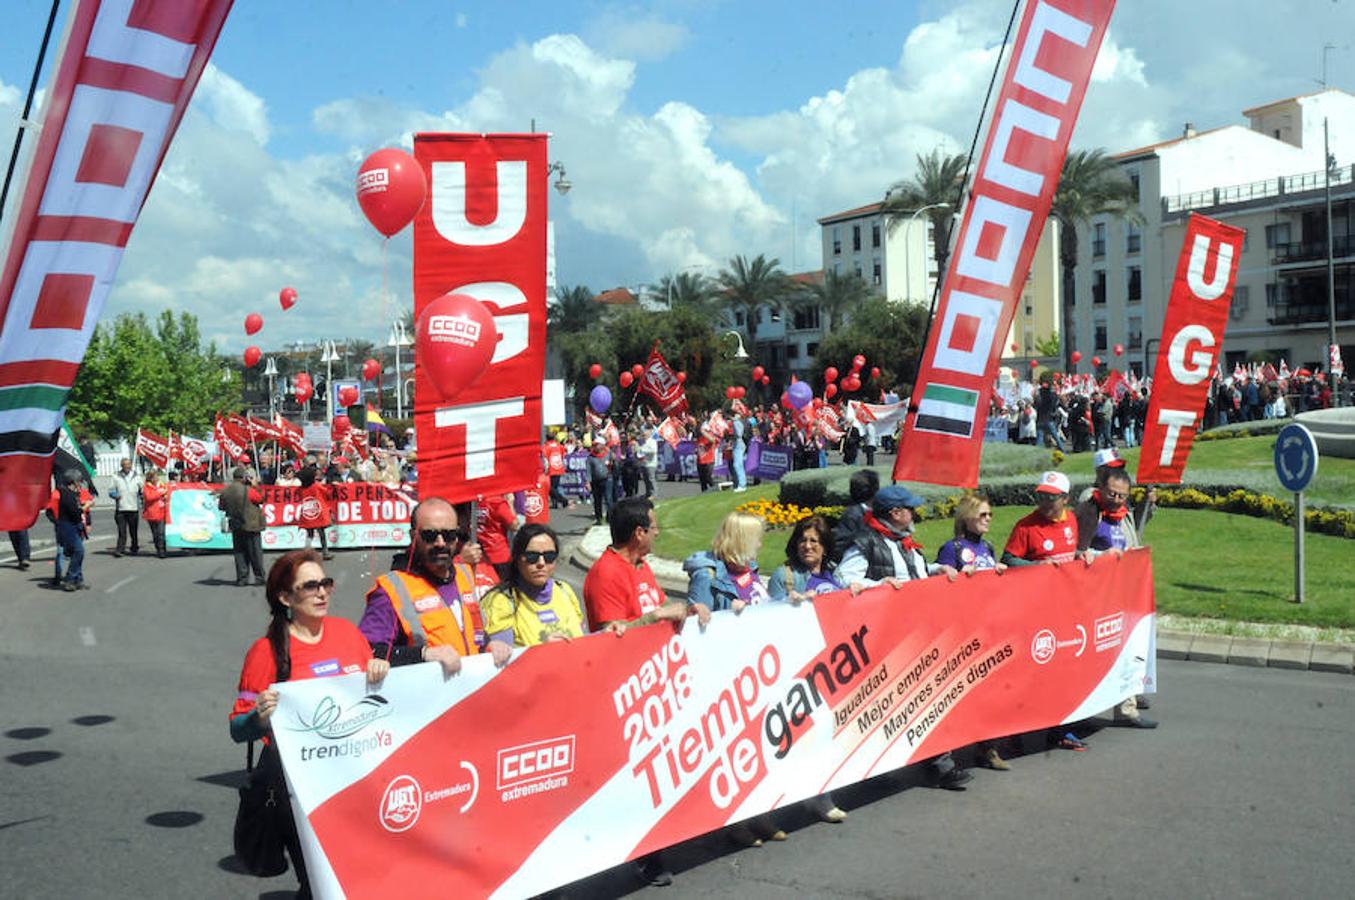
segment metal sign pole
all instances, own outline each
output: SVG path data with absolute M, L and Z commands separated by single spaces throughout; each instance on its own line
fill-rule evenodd
M 1304 544 L 1305 524 L 1305 498 L 1303 492 L 1295 492 L 1295 602 L 1300 604 L 1304 602 L 1305 586 L 1305 548 Z

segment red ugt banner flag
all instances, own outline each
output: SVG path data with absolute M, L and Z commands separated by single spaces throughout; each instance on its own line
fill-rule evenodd
M 1180 483 L 1203 410 L 1224 337 L 1245 231 L 1197 214 L 1191 213 L 1165 317 L 1160 348 L 1153 371 L 1153 383 L 1137 474 L 1138 482 L 1173 484 Z
M 131 232 L 176 129 L 204 69 L 232 0 L 198 0 L 193 3 L 80 0 L 73 8 L 55 72 L 22 197 L 15 209 L 13 237 L 0 272 L 0 513 L 0 523 L 6 531 L 28 528 L 49 497 L 49 474 L 68 395 L 115 277 Z
M 1048 215 L 1070 139 L 1096 57 L 1114 6 L 1114 0 L 1033 0 L 1027 3 L 960 229 L 908 411 L 893 478 L 973 488 L 977 483 L 984 427 L 1000 355 L 1031 260 Z
M 142 429 L 138 429 L 133 455 L 145 458 L 158 467 L 164 468 L 171 459 L 170 444 L 164 438 Z
M 672 369 L 658 350 L 656 345 L 649 355 L 639 387 L 640 392 L 652 398 L 663 415 L 681 415 L 687 411 L 688 405 L 683 386 Z
M 484 303 L 494 317 L 499 339 L 488 369 L 473 383 L 453 397 L 444 396 L 416 356 L 416 428 L 419 440 L 420 496 L 440 496 L 454 502 L 510 492 L 536 485 L 542 424 L 541 400 L 545 358 L 546 312 L 545 294 L 547 190 L 546 135 L 489 135 L 419 134 L 414 141 L 415 156 L 428 177 L 430 196 L 414 222 L 414 290 L 416 319 L 430 302 L 450 292 L 465 293 Z

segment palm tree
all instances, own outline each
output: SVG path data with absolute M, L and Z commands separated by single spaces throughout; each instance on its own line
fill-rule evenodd
M 827 331 L 835 331 L 842 325 L 844 316 L 878 293 L 862 276 L 854 274 L 844 276 L 829 270 L 824 272 L 823 280 L 810 285 L 805 292 L 801 302 L 819 307 L 822 315 L 827 317 Z
M 669 309 L 681 306 L 687 306 L 702 314 L 712 314 L 717 311 L 720 305 L 718 293 L 708 279 L 698 272 L 688 271 L 680 271 L 675 274 L 671 273 L 665 274 L 657 283 L 649 285 L 647 289 L 652 296 L 662 298 Z
M 724 306 L 743 311 L 749 352 L 756 353 L 757 313 L 760 308 L 784 309 L 791 300 L 793 293 L 790 280 L 782 269 L 778 258 L 767 259 L 762 253 L 750 261 L 741 255 L 732 258 L 718 276 L 718 283 L 723 292 Z
M 588 330 L 602 319 L 605 313 L 605 307 L 595 301 L 593 293 L 585 286 L 577 285 L 557 291 L 558 303 L 550 308 L 548 316 L 548 328 L 557 334 L 567 334 L 580 333 Z
M 917 211 L 926 207 L 932 207 L 926 214 L 933 227 L 934 254 L 940 276 L 944 278 L 949 252 L 949 242 L 951 226 L 955 212 L 959 207 L 967 158 L 965 154 L 943 155 L 938 148 L 926 155 L 917 154 L 917 170 L 913 177 L 896 183 L 889 188 L 882 203 L 881 212 L 885 215 L 891 231 Z
M 1073 349 L 1073 317 L 1075 310 L 1075 271 L 1078 253 L 1077 226 L 1088 222 L 1093 216 L 1108 214 L 1138 223 L 1144 220 L 1138 208 L 1137 190 L 1120 168 L 1119 163 L 1102 149 L 1072 151 L 1065 158 L 1058 187 L 1054 196 L 1050 213 L 1060 224 L 1060 260 L 1062 272 L 1063 301 L 1061 331 L 1061 347 L 1066 367 L 1070 365 L 1070 355 Z

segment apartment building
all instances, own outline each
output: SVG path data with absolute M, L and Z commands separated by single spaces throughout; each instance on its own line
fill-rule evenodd
M 1311 252 L 1299 259 L 1268 252 L 1266 226 L 1289 224 L 1288 237 L 1282 227 L 1270 233 L 1275 244 L 1313 243 L 1321 219 L 1321 235 L 1325 240 L 1325 218 L 1310 216 L 1314 175 L 1323 171 L 1323 122 L 1328 124 L 1332 156 L 1348 165 L 1355 157 L 1355 96 L 1333 88 L 1243 110 L 1248 122 L 1199 131 L 1188 124 L 1178 138 L 1118 153 L 1115 159 L 1138 192 L 1141 224 L 1102 215 L 1078 227 L 1078 258 L 1073 296 L 1062 299 L 1073 306 L 1073 328 L 1065 347 L 1105 357 L 1116 343 L 1125 346 L 1124 362 L 1140 373 L 1150 370 L 1184 234 L 1183 219 L 1191 208 L 1210 215 L 1230 215 L 1257 233 L 1250 233 L 1241 263 L 1239 302 L 1249 311 L 1233 313 L 1246 319 L 1231 323 L 1223 352 L 1228 360 L 1271 347 L 1290 350 L 1289 361 L 1315 359 L 1312 350 L 1325 341 L 1309 321 L 1292 321 L 1312 316 Z M 1275 299 L 1277 314 L 1253 311 L 1263 297 Z M 1337 234 L 1349 234 L 1348 224 L 1334 228 Z
M 938 277 L 934 251 L 934 227 L 926 214 L 914 218 L 905 216 L 892 222 L 882 211 L 882 203 L 878 202 L 817 219 L 821 229 L 823 269 L 844 276 L 859 275 L 890 300 L 899 301 L 929 302 Z

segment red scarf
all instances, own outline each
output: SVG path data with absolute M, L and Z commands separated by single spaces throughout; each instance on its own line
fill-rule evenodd
M 1127 504 L 1123 504 L 1115 509 L 1108 509 L 1102 499 L 1099 489 L 1094 489 L 1091 496 L 1100 510 L 1102 518 L 1112 522 L 1118 522 L 1124 519 L 1128 512 Z
M 886 524 L 879 521 L 872 511 L 865 511 L 863 521 L 870 527 L 887 539 L 898 542 L 902 550 L 906 553 L 911 550 L 921 551 L 923 548 L 921 544 L 917 542 L 911 534 L 901 535 Z

